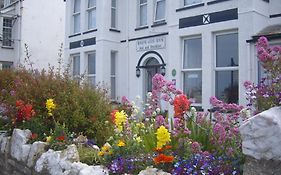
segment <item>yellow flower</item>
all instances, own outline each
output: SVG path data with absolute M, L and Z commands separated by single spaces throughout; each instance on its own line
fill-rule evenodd
M 53 115 L 52 112 L 56 107 L 56 104 L 55 104 L 53 99 L 47 99 L 46 103 L 46 107 L 48 111 L 48 115 L 51 116 Z
M 123 130 L 123 124 L 127 121 L 127 117 L 126 113 L 122 110 L 121 112 L 116 112 L 115 115 L 115 124 L 120 132 Z
M 102 152 L 101 150 L 98 154 L 99 156 L 103 156 L 104 154 L 103 150 Z
M 117 145 L 119 147 L 124 147 L 126 145 L 124 141 L 120 140 L 119 141 Z
M 157 149 L 161 149 L 166 143 L 171 141 L 170 134 L 167 129 L 163 126 L 160 126 L 157 130 L 156 134 L 157 136 Z
M 142 140 L 141 137 L 138 137 L 134 139 L 139 143 L 143 141 Z
M 53 137 L 50 136 L 46 137 L 46 142 L 50 142 L 52 138 Z
M 137 123 L 136 126 L 139 128 L 145 128 L 145 127 L 144 123 L 140 122 L 141 123 Z

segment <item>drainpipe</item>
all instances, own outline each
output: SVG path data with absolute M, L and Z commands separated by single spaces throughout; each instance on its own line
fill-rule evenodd
M 21 63 L 21 49 L 22 33 L 22 16 L 23 12 L 22 11 L 23 7 L 22 3 L 23 3 L 22 1 L 24 0 L 19 0 L 18 9 L 18 15 L 19 13 L 18 18 L 19 18 L 18 23 L 18 51 L 17 49 L 18 53 L 17 52 L 18 59 L 17 66 L 18 68 Z

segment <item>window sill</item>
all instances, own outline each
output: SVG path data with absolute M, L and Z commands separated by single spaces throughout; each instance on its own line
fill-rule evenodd
M 121 31 L 117 29 L 111 28 L 110 27 L 109 31 L 116 32 L 116 33 L 120 33 Z
M 176 8 L 176 12 L 183 11 L 191 9 L 200 7 L 204 6 L 204 3 L 198 3 L 200 4 L 195 4 L 187 6 L 177 9 Z
M 14 49 L 14 47 L 10 46 L 1 46 L 1 48 L 6 49 Z
M 206 5 L 210 5 L 219 3 L 227 1 L 231 1 L 229 0 L 214 0 L 206 3 L 208 4 Z
M 150 26 L 153 27 L 151 28 L 165 25 L 168 23 L 164 20 L 155 22 L 154 23 L 153 25 Z
M 93 29 L 83 32 L 83 34 L 88 34 L 89 33 L 96 32 L 98 30 L 96 29 Z
M 143 27 L 139 27 L 135 28 L 135 31 L 143 30 L 144 29 L 148 29 L 150 27 L 146 26 L 141 26 Z
M 69 35 L 69 39 L 70 38 L 81 35 L 81 33 L 75 33 L 77 34 Z

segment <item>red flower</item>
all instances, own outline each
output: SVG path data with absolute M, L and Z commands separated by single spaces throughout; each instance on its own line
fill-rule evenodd
M 58 141 L 64 141 L 65 140 L 65 136 L 59 136 L 55 139 Z
M 175 97 L 174 102 L 174 109 L 175 115 L 176 117 L 180 117 L 183 116 L 184 113 L 189 110 L 190 106 L 190 103 L 186 96 L 182 94 L 183 95 L 179 95 Z
M 172 163 L 174 161 L 174 157 L 172 156 L 168 156 L 163 154 L 159 154 L 158 156 L 153 159 L 153 160 L 155 164 L 166 163 Z
M 113 110 L 110 115 L 111 115 L 111 119 L 114 124 L 115 122 L 115 113 L 119 111 L 117 110 Z
M 16 103 L 16 107 L 20 107 L 24 105 L 24 102 L 21 100 L 17 100 Z
M 33 140 L 37 139 L 38 138 L 38 134 L 34 133 L 32 133 L 31 138 Z
M 35 114 L 34 110 L 33 109 L 32 105 L 28 104 L 25 104 L 24 101 L 20 100 L 18 100 L 16 101 L 17 113 L 15 121 L 22 122 L 23 120 L 27 120 L 27 121 L 31 119 Z

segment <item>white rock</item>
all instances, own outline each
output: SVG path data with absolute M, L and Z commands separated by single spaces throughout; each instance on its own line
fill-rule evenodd
M 62 151 L 62 155 L 61 155 L 64 160 L 67 160 L 71 162 L 78 162 L 80 161 L 79 154 L 78 150 L 77 149 L 76 145 L 72 144 L 73 145 L 70 145 L 67 147 L 68 148 Z
M 34 166 L 35 162 L 35 160 L 39 158 L 44 151 L 45 153 L 45 148 L 47 145 L 47 143 L 43 142 L 34 142 L 31 147 L 30 152 L 28 156 L 27 163 L 28 166 L 30 167 Z
M 110 174 L 107 172 L 109 171 L 104 168 L 105 167 L 99 166 L 90 166 L 83 168 L 79 173 L 79 175 L 106 175 Z
M 141 171 L 139 174 L 140 175 L 172 175 L 169 173 L 165 172 L 161 170 L 156 169 L 158 168 L 153 168 L 150 167 L 146 168 L 147 169 Z
M 281 143 L 281 107 L 275 107 L 254 116 L 243 123 L 244 124 L 240 127 L 240 131 L 242 138 L 242 148 L 245 155 L 251 156 L 257 159 L 276 160 L 281 160 L 281 151 L 280 147 Z
M 1 153 L 5 153 L 6 151 L 6 154 L 9 150 L 10 137 L 4 137 L 4 135 L 1 139 L 0 145 L 1 151 Z
M 31 131 L 30 130 L 26 130 L 14 129 L 11 140 L 11 156 L 18 160 L 19 161 L 26 161 L 31 147 L 31 145 L 25 145 L 28 140 L 29 139 L 31 135 Z

